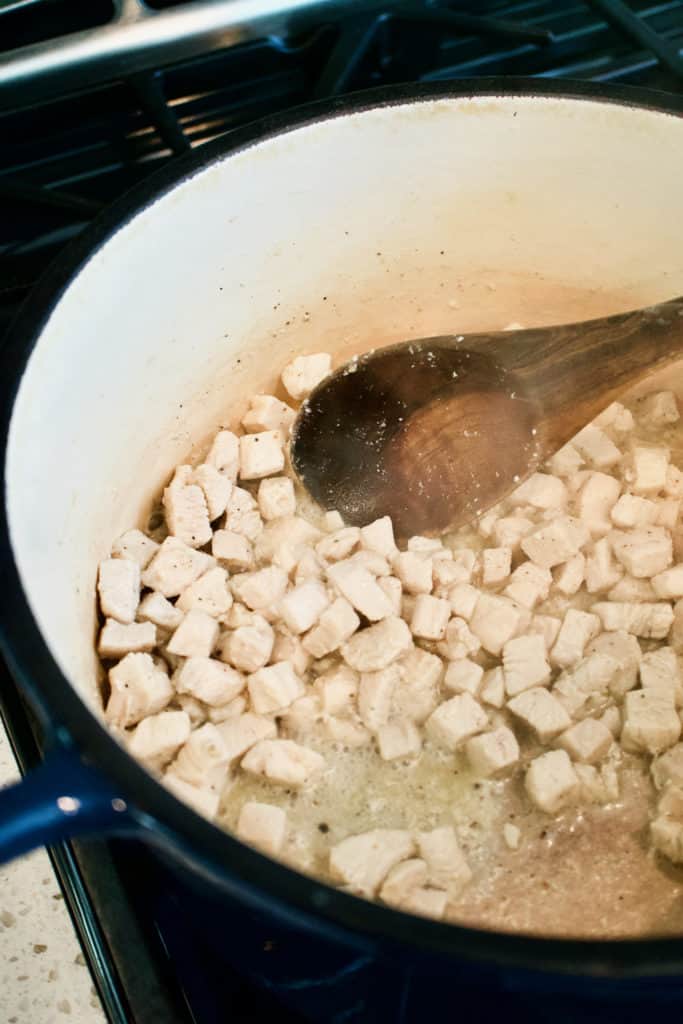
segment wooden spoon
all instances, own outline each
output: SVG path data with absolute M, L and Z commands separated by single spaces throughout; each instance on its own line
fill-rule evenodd
M 405 342 L 357 356 L 323 381 L 303 404 L 292 432 L 291 460 L 298 477 L 314 499 L 325 509 L 337 509 L 348 523 L 364 524 L 389 514 L 400 537 L 455 527 L 498 502 L 623 391 L 655 370 L 683 356 L 683 297 L 646 309 L 575 324 L 514 331 L 437 337 Z

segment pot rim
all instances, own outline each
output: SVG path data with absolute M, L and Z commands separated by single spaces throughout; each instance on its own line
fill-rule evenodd
M 287 110 L 236 129 L 163 167 L 111 205 L 56 259 L 31 292 L 10 329 L 0 352 L 1 511 L 0 517 L 0 645 L 19 685 L 28 693 L 59 742 L 72 742 L 128 794 L 134 794 L 134 813 L 138 821 L 151 830 L 150 837 L 181 848 L 186 859 L 201 860 L 214 879 L 230 873 L 237 885 L 277 900 L 280 905 L 316 919 L 312 926 L 346 930 L 363 941 L 390 942 L 430 952 L 500 965 L 592 975 L 605 978 L 672 974 L 683 966 L 683 938 L 588 940 L 548 938 L 470 928 L 416 917 L 349 895 L 265 857 L 194 812 L 171 794 L 126 753 L 66 679 L 51 654 L 30 609 L 11 548 L 6 503 L 6 464 L 8 432 L 20 380 L 45 324 L 74 277 L 111 236 L 160 197 L 211 164 L 268 139 L 317 122 L 372 109 L 445 99 L 518 96 L 521 101 L 552 98 L 626 106 L 683 116 L 683 96 L 643 89 L 567 80 L 515 78 L 482 78 L 423 84 L 412 83 L 364 91 Z M 56 711 L 60 722 L 55 731 L 53 716 Z

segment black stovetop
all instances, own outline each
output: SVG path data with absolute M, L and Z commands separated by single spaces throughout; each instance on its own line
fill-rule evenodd
M 468 2 L 388 2 L 369 13 L 354 13 L 353 0 L 335 6 L 335 20 L 321 21 L 295 37 L 270 36 L 165 67 L 151 69 L 29 106 L 5 92 L 0 103 L 0 337 L 41 272 L 102 208 L 160 166 L 188 150 L 256 118 L 318 98 L 390 83 L 443 80 L 479 75 L 530 75 L 640 85 L 683 94 L 683 0 L 656 3 L 643 0 L 472 0 Z M 351 988 L 333 1015 L 299 999 L 299 1012 L 292 1011 L 267 975 L 220 959 L 191 930 L 147 852 L 136 843 L 91 841 L 67 844 L 51 854 L 109 1018 L 116 1024 L 212 1024 L 219 1021 L 252 1022 L 275 1013 L 280 1024 L 309 1020 L 364 1021 L 363 1011 L 355 1011 Z M 38 0 L 0 13 L 0 67 L 4 51 L 54 35 L 107 22 L 114 0 L 82 4 L 64 0 Z M 40 735 L 6 671 L 0 667 L 0 709 L 22 768 L 29 770 L 40 759 Z M 255 955 L 274 950 L 270 933 L 256 922 L 249 937 Z M 407 993 L 387 1004 L 386 1022 L 406 1020 Z M 183 0 L 153 0 L 152 8 L 173 7 Z M 544 1012 L 529 1014 L 528 1007 L 516 1007 L 528 1019 L 545 1019 Z M 469 1002 L 457 1005 L 460 1012 L 473 1012 Z M 578 1007 L 576 1019 L 589 1019 Z

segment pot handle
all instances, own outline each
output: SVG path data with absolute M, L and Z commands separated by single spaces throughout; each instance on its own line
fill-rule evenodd
M 131 833 L 139 830 L 126 802 L 102 775 L 83 760 L 74 748 L 59 746 L 48 754 L 42 764 L 20 781 L 0 790 L 0 863 L 4 863 L 39 846 L 50 845 L 86 833 Z

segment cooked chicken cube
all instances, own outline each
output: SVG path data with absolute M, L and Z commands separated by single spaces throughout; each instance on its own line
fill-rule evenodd
M 412 890 L 402 903 L 401 908 L 404 912 L 439 920 L 443 918 L 449 901 L 449 894 L 442 890 L 428 887 L 419 887 Z
M 683 498 L 683 472 L 670 463 L 667 468 L 665 485 L 663 491 L 665 495 L 676 498 Z
M 566 477 L 570 476 L 579 470 L 584 463 L 584 459 L 574 446 L 569 442 L 551 457 L 550 463 L 550 467 L 554 475 L 562 477 Z
M 341 665 L 318 677 L 315 682 L 315 688 L 319 695 L 322 709 L 326 714 L 350 714 L 354 712 L 359 685 L 359 674 L 347 666 Z
M 242 757 L 249 749 L 262 740 L 273 739 L 277 737 L 277 727 L 273 719 L 255 714 L 251 712 L 244 712 L 234 717 L 230 717 L 221 723 L 218 728 L 224 743 L 228 759 L 230 763 Z
M 269 804 L 253 801 L 248 801 L 242 806 L 236 828 L 237 836 L 243 841 L 254 846 L 273 857 L 278 855 L 281 851 L 285 841 L 287 829 L 287 819 L 286 812 L 281 808 Z
M 466 755 L 473 770 L 478 776 L 489 777 L 505 772 L 519 761 L 519 747 L 514 733 L 504 725 L 492 731 L 473 737 L 466 742 L 465 749 Z
M 542 635 L 547 651 L 550 651 L 554 645 L 557 639 L 561 625 L 561 620 L 553 616 L 536 614 L 532 616 L 531 621 L 527 629 L 527 634 L 537 634 Z
M 194 656 L 187 658 L 174 677 L 176 688 L 179 693 L 187 693 L 211 706 L 220 706 L 232 701 L 245 687 L 245 678 L 229 665 L 211 658 Z
M 134 756 L 158 769 L 163 767 L 174 757 L 178 750 L 188 740 L 191 730 L 190 718 L 185 711 L 166 710 L 144 718 L 133 730 L 128 743 L 129 752 Z
M 134 725 L 146 716 L 158 713 L 166 707 L 173 695 L 173 690 L 166 671 L 163 667 L 155 662 L 149 654 L 139 653 L 130 653 L 109 670 L 108 676 L 111 692 L 106 708 L 105 717 L 110 724 L 124 728 Z
M 556 750 L 541 755 L 532 760 L 525 777 L 525 788 L 533 803 L 548 814 L 554 814 L 573 802 L 578 798 L 580 790 L 579 779 L 565 750 Z
M 593 605 L 594 611 L 600 618 L 604 629 L 610 631 L 624 631 L 648 639 L 662 639 L 666 637 L 674 619 L 673 611 L 668 603 L 626 603 L 611 601 Z
M 482 554 L 482 581 L 485 586 L 495 586 L 504 582 L 510 576 L 512 552 L 510 547 L 486 548 Z
M 439 559 L 433 560 L 432 572 L 435 586 L 442 587 L 450 587 L 456 584 L 469 584 L 476 561 L 475 553 L 466 549 L 465 551 L 456 551 L 452 560 Z
M 189 784 L 169 770 L 161 779 L 166 788 L 175 796 L 187 804 L 198 813 L 211 820 L 215 819 L 220 800 L 220 793 Z
M 510 547 L 515 554 L 518 550 L 523 539 L 535 529 L 534 521 L 524 516 L 512 515 L 497 519 L 493 526 L 492 533 L 494 543 L 500 547 Z
M 279 608 L 284 623 L 291 632 L 297 634 L 305 632 L 317 623 L 321 615 L 330 604 L 330 599 L 323 583 L 316 579 L 308 579 L 287 593 L 281 601 Z
M 290 662 L 284 661 L 260 669 L 250 675 L 247 681 L 251 705 L 255 712 L 259 714 L 271 714 L 279 712 L 286 708 L 295 700 L 304 695 L 305 689 L 303 682 L 295 672 Z
M 375 732 L 388 723 L 392 710 L 392 701 L 395 689 L 400 681 L 400 668 L 394 664 L 377 671 L 366 672 L 361 675 L 358 693 L 358 709 L 361 720 L 371 731 Z
M 571 608 L 566 613 L 556 642 L 552 649 L 550 657 L 551 663 L 561 668 L 569 668 L 575 666 L 582 658 L 586 645 L 600 630 L 600 619 L 596 614 L 584 612 Z
M 658 693 L 663 696 L 668 696 L 672 702 L 679 707 L 683 706 L 683 690 L 680 667 L 676 653 L 671 647 L 663 647 L 644 654 L 640 663 L 640 677 L 643 690 Z
M 623 575 L 623 568 L 615 561 L 609 541 L 605 536 L 596 542 L 586 558 L 585 567 L 585 583 L 588 593 L 599 593 L 609 590 L 617 584 Z
M 451 613 L 451 607 L 449 601 L 426 594 L 418 594 L 410 625 L 413 635 L 420 638 L 435 641 L 443 638 Z
M 247 537 L 235 532 L 227 530 L 218 530 L 213 534 L 212 543 L 212 552 L 215 557 L 226 564 L 231 571 L 239 571 L 248 569 L 252 566 L 254 557 L 251 543 Z
M 384 761 L 413 758 L 420 754 L 422 747 L 422 740 L 420 732 L 414 723 L 410 721 L 399 722 L 395 721 L 379 727 L 377 731 L 377 739 L 380 756 Z
M 615 695 L 621 695 L 636 686 L 639 665 L 641 660 L 641 652 L 639 644 L 635 637 L 624 631 L 620 630 L 611 632 L 605 632 L 589 643 L 586 653 L 590 655 L 597 653 L 607 656 L 615 661 L 618 666 L 618 685 L 615 689 L 616 679 L 611 679 L 610 688 Z
M 480 596 L 480 591 L 476 588 L 466 583 L 457 583 L 447 589 L 447 598 L 450 603 L 451 609 L 454 615 L 468 621 L 470 620 Z
M 210 521 L 213 522 L 225 512 L 232 493 L 232 483 L 228 477 L 219 472 L 213 464 L 205 463 L 195 469 L 192 476 L 192 482 L 200 487 L 204 495 Z
M 450 750 L 454 750 L 470 737 L 484 731 L 488 725 L 488 716 L 479 703 L 468 692 L 456 696 L 439 705 L 426 721 L 425 726 L 428 736 L 438 745 Z
M 298 356 L 284 368 L 281 376 L 282 382 L 286 390 L 295 401 L 303 401 L 323 379 L 331 373 L 332 359 L 329 353 L 317 353 L 309 355 Z
M 175 630 L 180 623 L 183 617 L 183 611 L 176 607 L 162 595 L 155 592 L 150 592 L 142 600 L 138 608 L 138 618 L 142 621 L 148 621 L 165 630 Z
M 655 594 L 658 599 L 677 599 L 683 597 L 683 564 L 679 564 L 671 568 L 667 569 L 651 578 L 651 584 Z
M 610 601 L 630 603 L 635 602 L 655 602 L 657 596 L 649 580 L 642 578 L 636 578 L 625 574 L 608 592 L 607 596 Z
M 505 701 L 505 679 L 503 669 L 499 666 L 484 673 L 479 696 L 482 702 L 496 708 L 502 708 Z
M 231 718 L 237 718 L 245 712 L 247 707 L 247 699 L 243 696 L 238 696 L 227 703 L 216 707 L 208 707 L 208 719 L 214 724 L 221 724 Z
M 428 872 L 428 884 L 447 891 L 451 899 L 455 898 L 469 882 L 472 877 L 472 873 L 459 845 L 455 831 L 450 825 L 429 831 L 418 832 L 416 838 L 419 855 L 427 864 Z
M 651 822 L 650 829 L 650 834 L 654 848 L 676 864 L 683 862 L 683 823 L 665 815 L 660 815 Z
M 394 537 L 392 519 L 388 516 L 384 516 L 361 528 L 360 535 L 361 548 L 373 551 L 390 560 L 396 555 L 397 549 Z
M 590 464 L 599 469 L 607 469 L 617 464 L 621 459 L 621 452 L 599 427 L 589 424 L 578 433 L 572 440 L 572 445 Z
M 299 787 L 321 772 L 325 764 L 324 758 L 314 751 L 291 740 L 275 739 L 259 741 L 250 749 L 241 762 L 241 767 L 252 774 L 263 775 L 274 783 L 286 786 Z
M 624 529 L 647 526 L 655 523 L 657 516 L 657 504 L 650 499 L 630 494 L 623 494 L 612 507 L 610 515 L 612 522 L 616 527 Z
M 239 439 L 235 434 L 226 430 L 222 430 L 215 437 L 210 450 L 204 461 L 213 466 L 223 475 L 233 482 L 236 480 L 239 466 Z
M 396 616 L 401 616 L 403 609 L 403 592 L 401 582 L 396 577 L 390 576 L 384 576 L 377 579 L 378 585 L 388 598 L 392 607 L 392 614 Z
M 359 631 L 341 647 L 342 657 L 349 666 L 359 671 L 375 671 L 388 666 L 402 654 L 413 646 L 412 638 L 407 624 L 401 619 L 394 616 L 390 616 L 376 624 Z
M 379 894 L 382 901 L 392 906 L 401 907 L 406 899 L 416 890 L 423 887 L 426 882 L 428 871 L 426 862 L 418 858 L 412 858 L 401 862 L 391 869 L 387 875 Z
M 613 743 L 613 735 L 607 726 L 599 720 L 586 718 L 570 727 L 558 737 L 557 744 L 568 752 L 573 761 L 591 764 L 601 760 L 605 757 Z
M 355 836 L 351 836 L 337 844 L 330 850 L 329 869 L 333 878 L 349 887 L 350 891 L 366 897 L 374 897 L 393 867 L 412 856 L 415 845 L 409 832 L 404 830 L 377 829 Z
M 182 611 L 187 612 L 194 610 L 202 611 L 215 618 L 223 616 L 229 611 L 233 603 L 233 598 L 228 587 L 228 574 L 226 570 L 217 566 L 205 573 L 181 593 L 175 606 Z
M 413 551 L 406 551 L 396 554 L 393 563 L 395 574 L 401 581 L 405 590 L 412 594 L 430 594 L 433 588 L 433 563 L 429 555 Z
M 648 422 L 655 426 L 663 426 L 676 423 L 680 418 L 675 394 L 671 391 L 662 391 L 647 396 L 642 402 L 638 411 Z
M 112 619 L 107 619 L 99 635 L 98 650 L 101 657 L 107 659 L 120 658 L 129 653 L 151 652 L 157 645 L 156 626 L 150 622 L 124 624 Z
M 409 719 L 420 724 L 426 720 L 438 704 L 439 696 L 439 685 L 444 673 L 444 667 L 440 657 L 416 647 L 401 656 L 395 664 L 399 670 L 399 678 L 393 688 L 391 705 L 392 713 L 398 720 Z
M 444 686 L 452 693 L 471 693 L 474 697 L 478 694 L 484 674 L 484 668 L 466 658 L 449 663 L 444 677 Z
M 518 637 L 510 640 L 505 644 L 502 654 L 506 694 L 511 697 L 533 687 L 542 686 L 550 681 L 551 667 L 547 660 L 546 646 L 543 637 L 537 633 Z
M 392 614 L 393 609 L 391 601 L 379 586 L 374 576 L 365 568 L 347 559 L 336 563 L 328 569 L 328 578 L 341 595 L 349 601 L 357 611 L 373 622 L 384 619 Z
M 142 574 L 142 585 L 159 592 L 167 598 L 176 597 L 200 576 L 215 564 L 215 559 L 204 553 L 195 550 L 174 537 L 167 537 Z
M 289 582 L 287 573 L 278 566 L 269 566 L 263 569 L 231 577 L 231 586 L 234 596 L 242 603 L 252 610 L 262 611 L 275 608 L 284 595 Z
M 116 540 L 112 546 L 111 553 L 112 557 L 126 559 L 136 562 L 141 570 L 145 568 L 159 548 L 159 544 L 137 529 L 132 529 L 125 533 Z
M 163 493 L 163 504 L 169 533 L 192 548 L 202 547 L 211 540 L 212 534 L 207 504 L 201 487 L 195 484 L 187 484 L 180 482 L 184 477 L 183 473 L 179 476 L 180 470 L 190 470 L 190 467 L 179 467 L 173 480 Z
M 546 743 L 571 726 L 571 720 L 563 705 L 556 697 L 543 687 L 535 687 L 519 694 L 508 701 L 506 708 L 533 730 L 541 743 Z
M 288 434 L 296 416 L 295 410 L 274 396 L 265 394 L 254 395 L 250 400 L 250 407 L 248 411 L 242 418 L 241 423 L 246 433 L 255 433 L 280 430 L 285 438 Z
M 330 561 L 339 561 L 350 556 L 360 541 L 360 529 L 356 527 L 344 527 L 322 538 L 316 545 L 316 551 L 322 559 Z
M 670 453 L 668 448 L 636 445 L 633 450 L 632 459 L 632 489 L 636 494 L 653 496 L 663 490 L 666 484 L 667 469 L 669 464 Z
M 99 567 L 98 590 L 101 609 L 104 615 L 128 625 L 134 621 L 140 598 L 140 565 L 135 561 L 124 558 L 112 558 L 101 561 Z
M 285 459 L 281 434 L 279 430 L 272 430 L 243 435 L 240 439 L 240 479 L 245 480 L 252 480 L 259 479 L 279 473 L 284 469 Z
M 260 514 L 264 520 L 269 521 L 284 516 L 294 515 L 296 508 L 296 499 L 292 481 L 286 477 L 272 477 L 261 480 L 258 490 L 258 503 Z
M 538 602 L 547 599 L 552 581 L 552 576 L 549 570 L 536 565 L 532 562 L 525 562 L 513 571 L 509 584 L 505 587 L 504 594 L 527 609 L 533 609 Z
M 664 571 L 671 564 L 673 556 L 671 534 L 661 527 L 652 526 L 636 530 L 626 531 L 612 530 L 608 537 L 616 557 L 633 577 L 651 577 Z
M 625 713 L 624 724 L 621 736 L 621 745 L 630 752 L 644 751 L 657 755 L 677 742 L 681 733 L 681 721 L 673 703 L 668 695 L 664 695 L 648 690 L 636 690 L 625 694 Z
M 475 654 L 480 650 L 481 644 L 477 636 L 469 629 L 468 624 L 463 620 L 456 617 L 450 619 L 443 640 L 437 643 L 437 652 L 448 660 L 457 660 Z
M 187 741 L 179 751 L 170 769 L 172 773 L 189 784 L 197 787 L 206 788 L 220 794 L 228 778 L 229 761 L 226 747 L 220 731 L 216 725 L 207 722 L 191 733 Z
M 554 582 L 557 589 L 563 594 L 567 596 L 572 596 L 576 594 L 584 580 L 585 572 L 585 557 L 582 553 L 578 553 L 563 563 L 556 567 L 554 574 Z
M 353 635 L 360 625 L 360 619 L 348 601 L 344 598 L 338 598 L 323 611 L 316 626 L 308 632 L 303 641 L 303 649 L 316 658 L 322 658 L 336 650 Z
M 612 527 L 610 512 L 617 501 L 621 488 L 620 483 L 613 477 L 601 472 L 594 472 L 582 487 L 577 498 L 577 508 L 579 517 L 589 530 L 593 537 L 601 537 L 608 533 Z
M 202 610 L 192 609 L 184 616 L 183 620 L 173 634 L 167 646 L 167 650 L 171 653 L 185 657 L 209 657 L 213 651 L 217 641 L 219 632 L 219 626 L 215 619 Z
M 610 428 L 618 433 L 626 433 L 634 428 L 635 423 L 632 414 L 620 402 L 613 402 L 593 421 L 594 425 L 602 429 L 606 429 Z
M 234 631 L 227 634 L 221 642 L 221 660 L 226 661 L 234 667 L 245 672 L 254 672 L 266 664 L 270 658 L 273 649 L 275 637 L 272 627 L 261 615 L 253 614 L 250 624 L 238 627 Z
M 510 495 L 510 500 L 519 506 L 529 505 L 544 510 L 563 506 L 567 500 L 567 490 L 565 484 L 557 477 L 545 473 L 535 472 Z
M 654 759 L 651 765 L 651 772 L 654 783 L 658 790 L 664 789 L 669 786 L 683 788 L 683 743 L 678 743 Z
M 678 523 L 680 512 L 681 498 L 665 498 L 663 499 L 657 499 L 656 504 L 657 513 L 655 521 L 655 524 L 669 530 L 674 530 Z
M 577 763 L 572 766 L 579 780 L 579 789 L 578 798 L 579 802 L 598 804 L 604 805 L 619 800 L 619 779 L 616 767 L 607 761 L 598 769 L 593 765 Z
M 520 611 L 512 601 L 505 597 L 481 593 L 469 623 L 469 628 L 478 638 L 483 648 L 491 654 L 500 655 L 503 647 L 517 632 L 520 622 Z
M 586 527 L 580 520 L 567 516 L 562 516 L 542 526 L 524 538 L 521 543 L 522 550 L 531 560 L 541 567 L 549 569 L 566 561 L 577 553 L 588 541 L 590 536 Z

